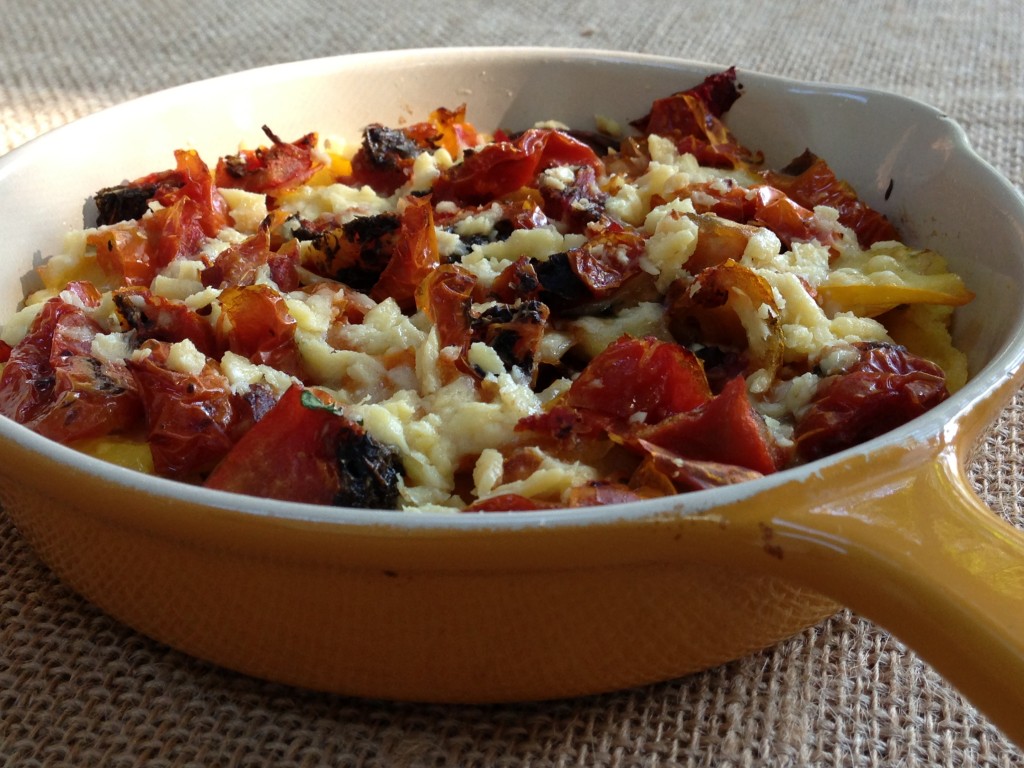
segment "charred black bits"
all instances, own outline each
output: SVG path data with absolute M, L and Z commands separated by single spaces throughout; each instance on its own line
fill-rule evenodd
M 498 331 L 494 336 L 491 342 L 491 346 L 498 355 L 507 371 L 516 366 L 529 373 L 532 369 L 534 361 L 532 354 L 526 353 L 519 360 L 516 353 L 520 335 L 513 330 L 505 328 Z
M 567 254 L 558 252 L 543 261 L 530 259 L 542 288 L 541 299 L 555 311 L 582 303 L 590 298 L 590 293 L 586 285 L 575 272 Z
M 286 224 L 292 226 L 291 233 L 294 238 L 300 241 L 312 241 L 319 235 L 323 234 L 330 227 L 325 220 L 321 220 L 311 221 L 297 217 L 291 217 Z
M 547 320 L 547 307 L 540 301 L 532 300 L 514 305 L 496 305 L 488 309 L 475 319 L 473 325 L 473 337 L 482 339 L 495 351 L 507 371 L 518 368 L 528 375 L 532 375 L 535 368 L 535 360 L 533 340 L 538 339 Z
M 817 161 L 817 156 L 807 148 L 803 153 L 793 159 L 784 167 L 778 171 L 782 174 L 793 176 L 798 176 L 809 169 Z
M 398 160 L 412 158 L 420 151 L 418 145 L 401 130 L 388 128 L 379 124 L 372 124 L 364 130 L 363 139 L 363 146 L 366 151 L 367 155 L 374 165 L 381 168 L 392 169 L 399 167 Z
M 340 489 L 334 503 L 339 506 L 375 509 L 397 509 L 399 500 L 398 482 L 402 474 L 401 460 L 396 450 L 375 439 L 357 425 L 353 424 L 340 434 L 336 452 Z
M 353 243 L 361 245 L 367 243 L 378 241 L 384 236 L 398 229 L 400 225 L 400 218 L 395 214 L 386 213 L 377 215 L 356 217 L 342 226 L 342 230 L 346 239 Z
M 249 168 L 248 164 L 244 158 L 239 155 L 231 155 L 222 158 L 224 170 L 232 177 L 236 179 L 240 179 L 244 177 L 248 174 Z
M 108 375 L 107 369 L 103 362 L 94 357 L 88 356 L 82 358 L 84 366 L 90 371 L 93 381 L 93 389 L 97 392 L 109 395 L 116 395 L 126 391 L 124 387 Z
M 102 189 L 95 193 L 94 198 L 98 213 L 97 218 L 97 226 L 111 225 L 123 221 L 135 220 L 140 218 L 148 211 L 148 204 L 158 189 L 158 185 L 154 184 L 144 185 L 119 185 Z
M 118 313 L 125 327 L 129 329 L 135 329 L 144 335 L 153 333 L 157 326 L 150 318 L 144 308 L 142 297 L 129 291 L 116 291 L 113 295 L 113 300 Z
M 309 256 L 320 272 L 359 290 L 367 290 L 373 287 L 392 257 L 401 223 L 398 215 L 390 213 L 371 216 L 357 217 L 341 226 L 318 234 L 312 240 L 312 250 Z
M 506 219 L 502 219 L 495 222 L 493 229 L 494 235 L 494 240 L 501 241 L 507 240 L 511 236 L 515 229 L 514 223 Z

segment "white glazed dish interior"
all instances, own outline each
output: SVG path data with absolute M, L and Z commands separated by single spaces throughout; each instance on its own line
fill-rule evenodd
M 0 318 L 11 315 L 34 279 L 31 269 L 60 248 L 65 232 L 81 227 L 90 196 L 99 188 L 173 165 L 173 149 L 195 147 L 208 162 L 237 149 L 240 142 L 259 142 L 264 123 L 286 138 L 312 131 L 357 139 L 367 123 L 402 124 L 423 118 L 435 107 L 468 104 L 468 119 L 483 130 L 525 128 L 539 120 L 556 119 L 578 128 L 591 128 L 597 114 L 624 122 L 645 114 L 652 100 L 692 86 L 722 66 L 639 55 L 583 50 L 497 48 L 386 52 L 300 62 L 230 75 L 161 92 L 112 108 L 46 135 L 0 159 L 0 237 L 6 257 L 0 270 Z M 765 152 L 768 165 L 779 167 L 808 148 L 827 159 L 839 177 L 849 180 L 867 202 L 892 218 L 906 242 L 940 251 L 980 298 L 958 313 L 953 335 L 968 355 L 972 378 L 965 388 L 926 416 L 853 450 L 868 453 L 882 446 L 912 442 L 935 434 L 1024 362 L 1024 306 L 1016 300 L 1024 284 L 1024 205 L 1018 192 L 970 149 L 964 131 L 935 109 L 900 96 L 851 87 L 803 83 L 739 70 L 744 93 L 726 119 L 742 143 Z M 373 522 L 375 512 L 299 505 L 220 493 L 130 472 L 56 445 L 5 419 L 0 419 L 0 440 L 102 477 L 128 489 L 255 514 L 329 522 Z M 659 514 L 680 505 L 678 497 L 599 509 L 486 515 L 390 515 L 379 521 L 390 526 L 513 526 L 588 525 L 621 518 Z M 744 484 L 686 496 L 683 509 L 697 511 L 744 498 L 782 482 L 798 481 L 818 463 Z

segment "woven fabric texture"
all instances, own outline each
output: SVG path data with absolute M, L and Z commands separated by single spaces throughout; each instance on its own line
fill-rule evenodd
M 0 765 L 21 766 L 443 766 L 1008 766 L 1024 764 L 1024 755 L 900 642 L 861 617 L 845 612 L 768 651 L 682 680 L 576 701 L 492 707 L 446 707 L 358 701 L 296 690 L 235 675 L 183 656 L 118 624 L 62 586 L 33 555 L 8 520 L 0 513 Z M 810 80 L 848 83 L 890 90 L 933 103 L 962 124 L 979 152 L 1021 189 L 1024 183 L 1024 5 L 1018 0 L 848 0 L 842 3 L 659 0 L 489 3 L 433 2 L 335 2 L 224 0 L 175 4 L 110 0 L 0 0 L 0 154 L 56 126 L 134 96 L 200 78 L 272 63 L 367 50 L 456 45 L 536 45 L 618 49 L 697 59 Z M 971 475 L 992 509 L 1023 526 L 1024 398 L 1017 396 L 979 444 Z

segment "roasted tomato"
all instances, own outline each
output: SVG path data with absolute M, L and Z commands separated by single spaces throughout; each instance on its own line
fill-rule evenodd
M 515 429 L 537 431 L 558 438 L 603 431 L 628 432 L 641 424 L 655 424 L 672 415 L 693 409 L 710 399 L 711 395 L 700 361 L 688 350 L 675 344 L 650 338 L 640 339 L 625 336 L 610 345 L 591 361 L 550 411 L 522 419 Z
M 451 157 L 456 159 L 460 158 L 465 150 L 476 146 L 479 140 L 478 134 L 474 126 L 466 120 L 466 105 L 462 104 L 458 108 L 451 110 L 442 107 L 435 110 L 431 113 L 429 120 L 421 129 L 425 134 L 427 130 L 432 129 L 431 143 L 436 147 L 445 149 Z M 416 129 L 417 125 L 411 128 Z
M 519 494 L 510 493 L 492 496 L 475 502 L 461 511 L 468 513 L 475 512 L 499 512 L 522 511 L 533 511 L 558 506 L 554 503 L 544 502 L 523 496 Z
M 246 286 L 234 286 L 224 289 L 219 296 L 221 310 L 217 324 L 217 334 L 225 348 L 258 364 L 266 364 L 302 379 L 301 359 L 295 340 L 296 319 L 289 314 L 284 297 L 276 291 L 265 285 L 258 284 Z
M 434 184 L 434 198 L 439 201 L 448 200 L 470 205 L 487 203 L 513 193 L 532 182 L 537 174 L 554 165 L 574 165 L 587 166 L 599 172 L 603 171 L 603 164 L 591 148 L 563 132 L 547 129 L 531 129 L 519 135 L 515 140 L 489 144 L 479 151 L 467 154 L 462 163 L 455 165 L 443 172 Z
M 204 211 L 188 197 L 181 197 L 171 205 L 160 210 L 142 220 L 147 239 L 147 250 L 150 255 L 150 264 L 153 270 L 149 278 L 155 277 L 155 273 L 178 258 L 189 258 L 198 254 L 207 236 L 203 223 Z
M 490 214 L 497 205 L 500 209 L 502 215 L 495 220 L 490 232 L 477 232 L 459 235 L 463 243 L 470 246 L 505 240 L 517 230 L 539 228 L 550 223 L 542 207 L 544 200 L 539 190 L 526 187 L 489 204 L 469 206 L 440 206 L 434 212 L 436 226 L 456 234 L 461 221 L 485 213 Z
M 781 190 L 799 204 L 808 208 L 820 205 L 830 206 L 838 210 L 840 222 L 854 231 L 861 246 L 866 248 L 875 242 L 898 239 L 898 233 L 886 217 L 863 202 L 849 184 L 838 179 L 825 161 L 808 150 L 780 171 L 764 171 L 763 174 L 769 184 Z
M 605 211 L 605 205 L 608 195 L 599 185 L 597 173 L 593 167 L 585 165 L 570 167 L 572 179 L 564 181 L 560 180 L 553 184 L 542 184 L 540 190 L 544 200 L 544 211 L 547 217 L 554 221 L 561 222 L 567 231 L 582 233 L 588 225 L 600 221 Z
M 667 449 L 675 455 L 687 459 L 743 467 L 764 474 L 776 471 L 780 465 L 782 457 L 763 420 L 750 403 L 743 376 L 738 376 L 725 385 L 721 393 L 693 409 L 675 414 L 650 426 L 639 429 L 634 435 L 636 439 Z
M 701 270 L 693 281 L 679 280 L 671 285 L 666 300 L 666 316 L 674 338 L 685 344 L 712 345 L 741 352 L 747 359 L 750 373 L 760 368 L 774 374 L 782 363 L 785 345 L 780 319 L 780 312 L 771 286 L 765 278 L 741 264 L 729 260 L 721 264 Z
M 755 212 L 751 221 L 771 229 L 785 246 L 791 247 L 793 243 L 816 241 L 827 247 L 834 239 L 831 230 L 817 217 L 813 211 L 801 205 L 779 190 L 769 186 L 754 187 Z
M 591 361 L 571 386 L 566 397 L 566 404 L 573 407 L 607 413 L 623 420 L 633 420 L 638 423 L 656 423 L 669 416 L 692 409 L 706 402 L 710 396 L 701 364 L 693 354 L 679 345 L 650 338 L 640 339 L 622 337 Z
M 279 211 L 271 213 L 261 224 L 257 232 L 240 243 L 230 246 L 219 253 L 212 265 L 203 270 L 201 278 L 204 285 L 219 288 L 230 286 L 246 286 L 254 284 L 259 279 L 262 267 L 267 267 L 272 278 L 283 291 L 295 290 L 299 284 L 296 268 L 299 260 L 298 244 L 294 239 L 284 243 L 276 252 L 273 247 L 274 234 L 288 216 Z
M 177 169 L 143 177 L 125 186 L 133 190 L 151 190 L 152 194 L 144 203 L 147 211 L 150 198 L 160 203 L 161 208 L 143 217 L 145 211 L 133 210 L 140 222 L 123 221 L 108 229 L 102 229 L 88 236 L 87 242 L 96 249 L 98 264 L 109 274 L 121 279 L 125 285 L 147 286 L 159 270 L 178 257 L 191 257 L 198 253 L 206 238 L 213 237 L 230 222 L 227 204 L 214 184 L 210 170 L 195 151 L 179 150 L 175 152 Z M 125 214 L 117 200 L 110 201 L 111 190 L 101 190 L 96 204 L 101 207 L 101 223 Z M 108 203 L 101 203 L 106 192 Z
M 244 436 L 207 479 L 205 487 L 289 501 L 380 509 L 395 509 L 399 500 L 398 484 L 402 471 L 396 452 L 373 438 L 356 423 L 309 390 L 293 386 L 270 411 Z
M 198 372 L 183 372 L 169 366 L 170 343 L 149 341 L 142 346 L 149 354 L 130 360 L 128 364 L 138 383 L 145 410 L 148 438 L 156 472 L 163 476 L 189 480 L 199 479 L 219 462 L 238 438 L 239 416 L 228 380 L 213 363 L 208 361 Z
M 510 304 L 495 304 L 478 313 L 473 313 L 472 300 L 477 278 L 459 265 L 440 265 L 420 285 L 417 294 L 417 307 L 431 320 L 437 332 L 440 347 L 459 347 L 459 368 L 465 372 L 475 372 L 466 357 L 471 344 L 480 341 L 496 351 L 506 370 L 518 369 L 531 380 L 536 374 L 539 349 L 549 312 L 548 307 L 536 300 L 521 301 Z
M 123 361 L 100 359 L 91 353 L 92 340 L 101 329 L 82 309 L 54 297 L 46 303 L 34 321 L 29 332 L 13 349 L 0 377 L 0 413 L 51 439 L 66 442 L 132 429 L 140 421 L 142 410 L 137 385 Z
M 124 221 L 131 221 L 139 219 L 149 211 L 149 203 L 155 195 L 161 182 L 154 179 L 141 180 L 99 189 L 94 196 L 94 202 L 97 208 L 96 225 L 101 226 L 111 225 Z M 172 178 L 173 172 L 166 172 L 164 181 L 175 186 L 179 185 L 176 179 Z
M 641 500 L 643 496 L 636 491 L 619 483 L 596 481 L 570 489 L 567 495 L 566 506 L 573 507 L 600 506 L 610 504 L 630 503 Z
M 213 175 L 208 167 L 194 150 L 175 150 L 177 164 L 176 172 L 182 179 L 182 186 L 176 190 L 166 189 L 158 189 L 155 199 L 165 207 L 169 207 L 182 198 L 192 201 L 198 210 L 199 222 L 203 232 L 208 237 L 214 237 L 226 226 L 232 224 L 228 209 L 228 205 L 215 184 Z
M 904 348 L 889 344 L 857 343 L 861 358 L 844 372 L 825 379 L 806 413 L 798 422 L 794 433 L 797 453 L 803 459 L 810 460 L 834 453 L 880 435 L 904 424 L 931 409 L 948 397 L 944 374 L 937 365 L 912 354 Z
M 465 120 L 465 104 L 453 110 L 440 108 L 431 113 L 429 120 L 401 128 L 391 128 L 378 124 L 369 125 L 364 129 L 361 147 L 352 159 L 352 169 L 350 175 L 339 180 L 344 183 L 356 186 L 368 185 L 383 196 L 392 195 L 411 178 L 415 159 L 422 152 L 444 148 L 454 160 L 461 159 L 465 151 L 479 143 L 475 127 Z
M 698 214 L 714 213 L 723 219 L 741 224 L 751 224 L 771 229 L 788 248 L 795 242 L 816 241 L 826 246 L 832 244 L 834 237 L 829 224 L 819 219 L 813 210 L 788 196 L 784 191 L 769 185 L 758 185 L 746 188 L 727 183 L 696 185 L 688 190 Z M 735 237 L 740 233 L 722 229 L 718 234 Z M 730 245 L 737 246 L 739 241 L 733 241 Z M 706 234 L 702 229 L 701 238 Z
M 564 131 L 549 129 L 535 129 L 526 130 L 515 138 L 514 143 L 519 149 L 536 159 L 538 173 L 554 166 L 581 166 L 588 167 L 600 176 L 604 170 L 603 163 L 591 147 Z
M 375 215 L 357 217 L 339 226 L 332 227 L 316 234 L 305 254 L 304 261 L 307 266 L 317 273 L 339 281 L 359 290 L 369 291 L 378 280 L 394 254 L 401 238 L 401 217 L 392 212 Z
M 477 278 L 459 265 L 441 265 L 427 275 L 417 288 L 416 306 L 435 326 L 440 347 L 456 346 L 465 351 L 471 342 L 472 330 L 471 303 Z
M 547 323 L 549 312 L 548 307 L 539 301 L 533 300 L 510 305 L 500 304 L 490 307 L 473 320 L 473 339 L 481 341 L 495 351 L 508 372 L 517 367 L 531 382 L 536 380 L 540 346 Z
M 736 83 L 736 72 L 734 67 L 723 72 L 710 75 L 699 85 L 654 102 L 649 113 L 630 124 L 646 136 L 656 135 L 675 140 L 679 151 L 692 153 L 702 165 L 736 168 L 744 164 L 760 162 L 761 157 L 741 145 L 720 119 L 742 94 Z
M 113 292 L 113 300 L 125 330 L 134 330 L 138 341 L 155 340 L 173 343 L 188 339 L 205 355 L 219 357 L 220 350 L 212 327 L 207 319 L 201 316 L 182 302 L 155 295 L 145 288 L 124 288 Z
M 483 204 L 514 192 L 525 186 L 533 179 L 537 169 L 537 159 L 510 142 L 488 144 L 480 151 L 467 155 L 463 162 L 445 171 L 435 184 L 434 194 L 438 201 L 449 200 L 465 204 Z
M 639 484 L 641 489 L 651 489 L 658 495 L 666 495 L 674 493 L 705 490 L 755 479 L 764 476 L 760 472 L 737 465 L 703 460 L 688 459 L 660 446 L 640 439 L 637 444 L 648 456 L 634 474 L 631 484 Z
M 411 176 L 415 157 L 422 151 L 431 147 L 430 141 L 422 141 L 403 130 L 390 128 L 376 123 L 364 128 L 362 145 L 352 159 L 352 170 L 350 176 L 339 180 L 353 186 L 369 186 L 380 195 L 389 196 L 406 183 Z
M 239 188 L 247 191 L 274 196 L 306 182 L 323 166 L 323 161 L 316 156 L 317 133 L 309 133 L 294 142 L 284 142 L 267 127 L 263 125 L 263 131 L 272 142 L 271 146 L 243 151 L 236 155 L 225 156 L 219 160 L 216 170 L 217 185 L 224 188 Z
M 646 239 L 640 231 L 612 222 L 603 222 L 586 243 L 565 253 L 555 254 L 546 259 L 533 259 L 531 263 L 540 285 L 539 298 L 556 311 L 570 310 L 576 307 L 606 300 L 626 285 L 629 280 L 641 273 L 640 258 L 644 252 Z
M 440 263 L 437 241 L 430 198 L 409 198 L 401 217 L 398 240 L 388 263 L 370 292 L 370 297 L 379 302 L 389 297 L 394 299 L 404 311 L 412 311 L 415 307 L 415 297 L 418 286 Z
M 133 224 L 118 226 L 90 233 L 86 239 L 87 244 L 95 248 L 97 262 L 103 271 L 126 286 L 148 286 L 157 271 L 151 260 L 149 242 L 145 230 Z
M 505 268 L 493 282 L 491 288 L 491 296 L 505 303 L 514 303 L 517 299 L 527 300 L 536 298 L 539 294 L 540 280 L 533 262 L 525 256 L 518 259 Z
M 206 235 L 212 237 L 229 222 L 228 206 L 215 185 L 212 173 L 196 152 L 191 150 L 176 150 L 176 169 L 147 175 L 126 184 L 100 190 L 95 196 L 98 213 L 97 224 L 101 226 L 142 218 L 149 209 L 150 200 L 155 200 L 165 207 L 169 207 L 183 197 L 190 199 L 197 206 L 201 227 Z

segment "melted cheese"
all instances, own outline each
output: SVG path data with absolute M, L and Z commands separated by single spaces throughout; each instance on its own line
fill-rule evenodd
M 524 439 L 515 426 L 526 416 L 537 414 L 571 387 L 571 374 L 547 380 L 544 391 L 535 391 L 517 367 L 507 371 L 500 352 L 476 339 L 465 347 L 440 347 L 437 331 L 423 313 L 404 314 L 394 299 L 359 304 L 359 320 L 345 319 L 346 289 L 300 268 L 304 288 L 283 296 L 305 378 L 331 394 L 373 437 L 398 451 L 406 475 L 399 490 L 405 509 L 456 510 L 477 499 L 512 493 L 559 504 L 572 489 L 602 477 L 598 468 L 535 448 L 536 468 L 525 477 L 506 477 L 506 454 Z M 823 376 L 841 370 L 856 358 L 855 342 L 892 342 L 891 334 L 944 366 L 954 387 L 966 379 L 966 364 L 948 336 L 950 306 L 970 295 L 938 255 L 889 242 L 863 250 L 832 208 L 815 208 L 816 223 L 833 237 L 831 245 L 797 242 L 787 249 L 770 229 L 746 226 L 730 267 L 756 277 L 757 292 L 739 283 L 728 285 L 728 310 L 754 360 L 769 360 L 747 375 L 747 390 L 778 444 L 790 446 L 794 424 L 813 399 Z M 647 239 L 638 265 L 656 295 L 638 294 L 618 305 L 596 301 L 600 314 L 560 316 L 546 328 L 536 356 L 551 365 L 590 359 L 624 335 L 674 340 L 665 297 L 678 289 L 697 291 L 692 258 L 701 243 L 694 201 L 705 210 L 736 185 L 763 183 L 753 172 L 703 168 L 670 140 L 653 135 L 646 140 L 651 160 L 639 178 L 599 179 L 608 196 L 603 214 L 619 225 L 637 228 Z M 475 302 L 510 264 L 524 258 L 538 263 L 586 244 L 588 237 L 555 223 L 497 234 L 506 212 L 500 203 L 463 213 L 454 203 L 440 202 L 436 211 L 452 224 L 434 228 L 442 261 L 456 262 L 476 279 Z M 417 154 L 407 183 L 391 197 L 332 181 L 351 172 L 350 147 L 333 140 L 319 154 L 326 166 L 309 183 L 279 195 L 275 204 L 293 217 L 337 225 L 361 216 L 403 212 L 409 193 L 428 192 L 436 179 L 456 162 L 445 149 Z M 61 292 L 69 280 L 89 280 L 106 292 L 98 306 L 85 308 L 103 329 L 92 341 L 91 354 L 102 360 L 145 358 L 133 333 L 125 333 L 110 294 L 111 283 L 80 231 L 39 271 L 45 285 L 4 326 L 0 338 L 11 346 L 24 338 L 45 301 Z M 202 285 L 202 273 L 218 254 L 255 233 L 268 215 L 267 197 L 239 190 L 222 190 L 233 224 L 202 244 L 199 254 L 167 264 L 149 285 L 153 294 L 197 310 L 221 334 L 232 330 L 220 306 L 220 290 Z M 211 362 L 187 339 L 170 345 L 168 368 L 195 375 L 211 364 L 218 366 L 236 395 L 264 386 L 278 397 L 297 381 L 293 376 L 230 351 Z M 545 169 L 539 182 L 544 193 L 573 195 L 578 170 L 557 166 Z M 627 254 L 592 250 L 591 255 L 614 267 L 627 266 Z M 268 266 L 258 268 L 255 281 L 278 291 Z M 887 301 L 907 302 L 917 295 L 921 305 L 895 311 Z M 776 349 L 790 372 L 780 378 Z M 707 185 L 690 200 L 685 194 L 697 185 Z M 490 305 L 474 304 L 475 318 Z

